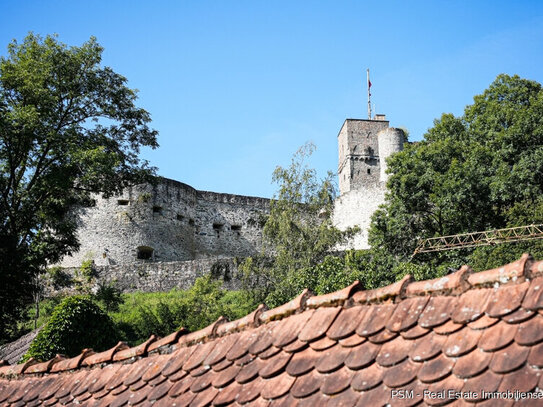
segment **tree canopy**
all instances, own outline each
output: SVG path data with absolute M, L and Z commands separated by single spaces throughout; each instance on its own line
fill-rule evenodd
M 74 205 L 92 204 L 89 193 L 100 192 L 109 195 L 119 191 L 125 186 L 145 179 L 154 171 L 138 155 L 142 146 L 157 147 L 157 132 L 149 127 L 150 114 L 136 105 L 136 92 L 127 86 L 127 79 L 107 67 L 101 66 L 102 48 L 93 37 L 81 46 L 68 46 L 60 42 L 53 36 L 41 37 L 30 33 L 21 43 L 14 41 L 9 44 L 7 56 L 0 58 L 0 258 L 0 333 L 0 341 L 7 335 L 22 306 L 32 292 L 31 277 L 78 247 L 76 236 L 76 218 L 70 210 Z
M 425 135 L 423 141 L 411 144 L 389 159 L 390 174 L 385 205 L 374 215 L 370 233 L 370 244 L 392 254 L 398 260 L 407 260 L 420 239 L 432 237 L 536 223 L 543 223 L 543 90 L 538 82 L 502 74 L 480 95 L 474 96 L 474 103 L 466 107 L 462 117 L 444 114 Z M 432 260 L 455 267 L 471 260 L 482 264 L 478 253 L 488 257 L 492 250 L 504 254 L 494 258 L 498 262 L 509 261 L 511 256 L 518 256 L 517 250 L 500 248 L 465 250 L 420 256 L 419 261 Z M 541 241 L 516 246 L 522 250 L 540 251 Z

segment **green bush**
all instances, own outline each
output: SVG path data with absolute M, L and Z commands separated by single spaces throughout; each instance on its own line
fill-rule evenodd
M 72 296 L 64 299 L 54 310 L 49 320 L 34 340 L 25 356 L 25 359 L 33 357 L 39 360 L 48 360 L 54 357 L 57 353 L 72 357 L 77 355 L 85 348 L 92 348 L 97 351 L 105 350 L 113 346 L 117 341 L 117 333 L 112 320 L 89 298 L 85 296 Z
M 107 283 L 101 282 L 98 283 L 98 288 L 96 293 L 93 298 L 104 308 L 107 313 L 119 311 L 119 306 L 123 303 L 122 292 L 117 286 L 116 281 Z
M 182 327 L 194 332 L 211 324 L 221 316 L 225 316 L 230 320 L 238 319 L 253 311 L 257 305 L 247 291 L 227 291 L 221 287 L 221 282 L 214 279 L 209 275 L 197 279 L 192 287 L 187 290 L 172 290 L 167 293 L 133 293 L 123 295 L 124 302 L 113 316 L 124 340 L 132 344 L 140 343 L 145 340 L 152 334 L 163 336 L 169 334 Z

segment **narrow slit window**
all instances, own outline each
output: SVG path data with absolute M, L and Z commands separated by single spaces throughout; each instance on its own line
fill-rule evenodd
M 177 219 L 178 221 L 182 221 L 184 218 L 184 216 L 180 214 L 177 214 Z
M 123 199 L 119 199 L 118 201 L 117 199 L 117 204 L 121 206 L 125 206 L 129 205 L 129 200 Z
M 153 213 L 158 213 L 158 214 L 162 213 L 162 207 L 158 206 L 153 206 Z
M 371 169 L 368 168 L 367 170 L 367 174 L 371 174 Z
M 231 230 L 234 231 L 240 231 L 241 229 L 241 225 L 231 225 Z

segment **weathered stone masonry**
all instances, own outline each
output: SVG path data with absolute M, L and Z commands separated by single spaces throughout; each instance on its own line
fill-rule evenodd
M 96 203 L 94 207 L 80 209 L 78 237 L 81 244 L 80 251 L 62 260 L 61 267 L 78 267 L 86 260 L 93 260 L 96 266 L 103 266 L 157 262 L 185 261 L 199 259 L 222 257 L 249 256 L 256 253 L 260 250 L 262 238 L 261 229 L 262 218 L 269 210 L 269 199 L 199 191 L 183 183 L 161 177 L 156 186 L 142 185 L 126 189 L 122 195 L 106 199 L 99 196 L 94 197 Z

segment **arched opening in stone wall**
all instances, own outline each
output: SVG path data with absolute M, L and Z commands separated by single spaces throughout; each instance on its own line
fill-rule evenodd
M 138 246 L 137 249 L 137 259 L 144 260 L 152 260 L 153 258 L 154 249 L 152 247 L 146 246 Z

